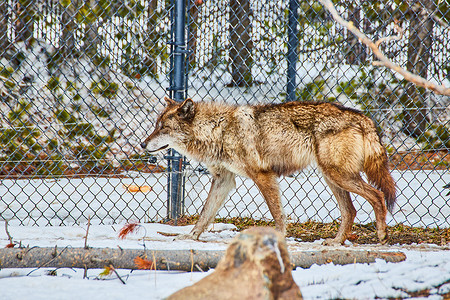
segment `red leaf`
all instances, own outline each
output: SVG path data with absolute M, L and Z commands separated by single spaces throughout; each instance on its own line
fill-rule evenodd
M 353 233 L 351 234 L 347 237 L 348 240 L 352 242 L 356 241 L 359 237 L 357 234 Z
M 139 223 L 135 222 L 131 222 L 133 223 L 127 223 L 120 231 L 118 235 L 120 239 L 124 239 L 128 234 L 135 232 L 137 227 L 138 227 Z
M 14 248 L 16 244 L 12 243 L 10 243 L 6 245 L 5 248 Z
M 147 270 L 148 270 L 152 269 L 153 263 L 153 262 L 145 258 L 142 258 L 138 256 L 134 259 L 134 262 L 138 269 Z

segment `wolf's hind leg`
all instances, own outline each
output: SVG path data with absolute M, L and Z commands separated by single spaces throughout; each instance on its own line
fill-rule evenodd
M 360 177 L 353 182 L 354 191 L 353 189 L 352 191 L 350 186 L 348 191 L 356 193 L 363 197 L 370 203 L 374 210 L 375 214 L 377 231 L 377 235 L 381 244 L 385 244 L 388 240 L 387 223 L 386 225 L 387 208 L 384 199 L 384 194 L 367 183 Z
M 286 234 L 286 218 L 283 209 L 281 201 L 277 174 L 270 172 L 256 172 L 253 174 L 249 174 L 251 179 L 255 182 L 263 196 L 264 197 L 270 211 L 275 222 L 276 229 L 284 235 Z
M 189 236 L 182 236 L 179 238 L 192 238 L 197 240 L 201 234 L 206 230 L 213 220 L 217 213 L 220 208 L 223 204 L 230 191 L 235 188 L 235 175 L 231 172 L 225 169 L 221 168 L 218 170 L 209 170 L 213 173 L 213 178 L 210 190 L 204 206 L 200 214 L 199 219 L 190 233 Z
M 324 245 L 338 245 L 343 244 L 348 237 L 351 232 L 352 227 L 354 220 L 356 216 L 356 211 L 350 197 L 350 193 L 334 184 L 332 180 L 328 179 L 325 175 L 325 180 L 332 191 L 337 201 L 341 214 L 341 223 L 337 234 L 335 238 L 325 240 Z
M 387 231 L 386 218 L 387 210 L 384 198 L 384 194 L 367 183 L 361 178 L 360 173 L 363 169 L 364 161 L 364 155 L 363 138 L 360 131 L 351 128 L 336 135 L 328 136 L 322 140 L 317 149 L 317 162 L 325 177 L 339 188 L 351 193 L 355 193 L 363 197 L 370 203 L 374 210 L 377 224 L 377 233 L 381 243 L 387 242 Z M 341 209 L 344 221 L 345 207 L 343 212 Z
M 377 233 L 379 239 L 382 244 L 386 243 L 388 238 L 386 221 L 387 209 L 384 199 L 384 194 L 380 191 L 376 189 L 364 181 L 359 174 L 350 175 L 348 174 L 339 174 L 338 177 L 336 173 L 332 179 L 336 185 L 345 190 L 359 195 L 366 199 L 370 203 L 374 210 L 376 219 Z

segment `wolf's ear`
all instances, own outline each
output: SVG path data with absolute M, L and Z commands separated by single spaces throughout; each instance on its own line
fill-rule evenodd
M 192 99 L 188 98 L 182 103 L 178 109 L 178 115 L 184 119 L 190 119 L 194 117 L 195 113 L 195 105 Z
M 176 104 L 176 101 L 173 100 L 166 96 L 165 98 L 164 96 L 164 99 L 169 106 L 172 105 Z

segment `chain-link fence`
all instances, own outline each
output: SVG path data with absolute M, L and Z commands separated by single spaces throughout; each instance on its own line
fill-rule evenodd
M 58 1 L 0 0 L 0 218 L 26 225 L 58 225 L 84 222 L 89 218 L 94 222 L 105 224 L 125 220 L 154 221 L 167 218 L 170 205 L 167 194 L 171 172 L 164 155 L 153 156 L 139 149 L 140 142 L 151 132 L 157 113 L 163 106 L 162 98 L 172 91 L 173 51 L 173 1 L 149 0 L 86 0 Z M 338 102 L 359 109 L 374 119 L 383 135 L 382 140 L 388 150 L 392 172 L 398 187 L 398 205 L 389 223 L 403 222 L 408 225 L 449 227 L 450 223 L 450 196 L 443 186 L 449 183 L 450 149 L 450 97 L 437 95 L 406 82 L 392 71 L 372 64 L 375 59 L 370 51 L 349 32 L 336 24 L 318 1 L 300 1 L 294 13 L 288 9 L 293 1 L 220 0 L 216 1 L 195 0 L 186 2 L 186 48 L 187 95 L 195 100 L 220 101 L 235 104 L 276 103 L 287 101 L 287 81 L 295 82 L 293 94 L 299 101 L 313 100 Z M 450 2 L 423 0 L 413 2 L 391 1 L 343 1 L 335 3 L 340 14 L 373 39 L 396 34 L 394 23 L 403 28 L 403 37 L 380 45 L 386 55 L 406 70 L 450 87 Z M 280 180 L 284 208 L 291 221 L 315 220 L 328 222 L 340 216 L 336 203 L 317 170 L 311 168 Z M 223 217 L 240 216 L 271 219 L 268 209 L 254 184 L 249 179 L 237 178 L 237 187 L 218 214 Z M 203 166 L 191 160 L 182 170 L 184 188 L 182 213 L 190 215 L 199 214 L 209 189 L 210 178 Z M 366 223 L 375 220 L 370 205 L 360 197 L 355 197 L 358 222 Z M 293 33 L 299 44 L 293 49 L 288 45 Z M 287 79 L 288 67 L 295 66 L 295 77 Z M 295 61 L 287 61 L 288 49 L 294 54 Z M 289 32 L 289 25 L 298 27 Z

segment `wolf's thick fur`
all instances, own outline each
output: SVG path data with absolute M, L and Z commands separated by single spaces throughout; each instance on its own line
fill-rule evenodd
M 259 188 L 264 197 L 278 229 L 285 234 L 285 216 L 282 209 L 277 177 L 284 175 L 289 175 L 315 162 L 322 172 L 325 179 L 337 200 L 342 216 L 341 226 L 335 238 L 325 242 L 329 244 L 343 243 L 351 232 L 351 228 L 356 214 L 349 192 L 359 194 L 372 205 L 376 217 L 378 237 L 382 243 L 387 241 L 386 219 L 387 209 L 392 210 L 396 196 L 395 184 L 389 172 L 386 151 L 382 145 L 373 121 L 356 110 L 330 103 L 300 102 L 250 106 L 233 106 L 215 103 L 193 102 L 190 98 L 180 104 L 166 97 L 167 105 L 164 111 L 158 117 L 155 129 L 141 146 L 155 152 L 169 146 L 190 158 L 205 164 L 213 176 L 211 189 L 198 221 L 190 234 L 191 238 L 197 239 L 212 221 L 231 189 L 235 188 L 235 174 L 251 178 Z M 362 180 L 360 174 L 363 170 L 367 174 L 368 179 L 377 189 Z

